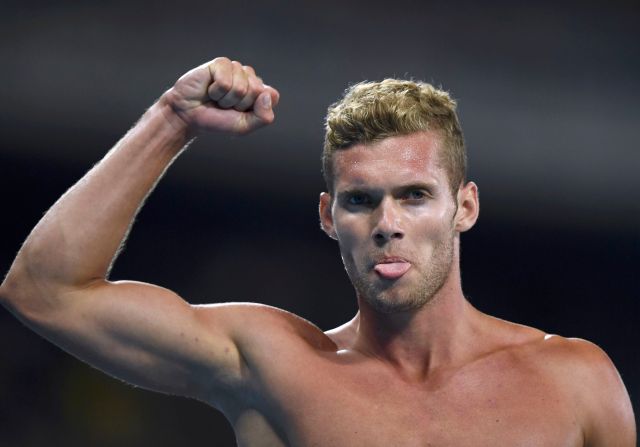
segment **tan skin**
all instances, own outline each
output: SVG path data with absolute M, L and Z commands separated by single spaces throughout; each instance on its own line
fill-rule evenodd
M 25 242 L 0 289 L 0 302 L 31 328 L 78 357 L 108 373 L 145 388 L 197 398 L 222 411 L 232 423 L 240 446 L 626 446 L 635 446 L 634 420 L 628 395 L 613 365 L 599 348 L 585 341 L 567 339 L 487 316 L 473 308 L 462 296 L 458 258 L 460 233 L 471 228 L 478 217 L 477 186 L 472 183 L 462 184 L 454 195 L 449 191 L 446 171 L 438 164 L 439 136 L 424 132 L 354 147 L 336 154 L 335 194 L 322 193 L 319 212 L 324 231 L 339 242 L 343 259 L 352 280 L 367 287 L 358 293 L 359 314 L 350 322 L 325 334 L 311 323 L 284 311 L 256 304 L 190 305 L 171 291 L 150 284 L 107 280 L 108 269 L 140 205 L 166 169 L 193 135 L 208 131 L 244 134 L 272 122 L 280 93 L 263 83 L 251 68 L 220 57 L 185 74 L 142 118 L 105 158 L 51 208 Z M 383 257 L 401 258 L 408 271 L 391 280 L 375 269 Z M 440 287 L 419 305 L 406 303 L 442 270 Z M 397 310 L 385 313 L 376 308 L 379 303 Z

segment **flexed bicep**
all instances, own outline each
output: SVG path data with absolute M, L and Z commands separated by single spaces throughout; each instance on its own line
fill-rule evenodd
M 38 317 L 26 323 L 36 331 L 75 356 L 113 376 L 135 385 L 156 391 L 193 397 L 203 400 L 211 400 L 216 393 L 225 393 L 240 385 L 242 368 L 241 359 L 226 323 L 225 305 L 192 306 L 170 290 L 148 284 L 128 281 L 116 282 L 99 281 L 88 287 L 66 292 L 65 306 L 50 313 L 38 313 Z

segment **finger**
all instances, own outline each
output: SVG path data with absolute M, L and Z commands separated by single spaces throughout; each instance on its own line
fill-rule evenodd
M 237 104 L 248 94 L 249 88 L 248 76 L 239 62 L 233 60 L 232 65 L 233 69 L 232 74 L 232 87 L 224 96 L 217 101 L 217 105 L 221 108 L 229 108 L 233 107 Z
M 233 107 L 236 110 L 241 111 L 245 111 L 253 108 L 256 99 L 265 89 L 264 85 L 259 78 L 254 75 L 248 75 L 248 83 L 249 85 L 248 92 L 240 101 L 240 102 Z
M 254 68 L 251 66 L 246 65 L 242 67 L 248 75 L 251 76 L 256 76 L 256 74 Z
M 227 58 L 221 57 L 213 60 L 208 66 L 209 72 L 213 82 L 209 85 L 207 93 L 210 99 L 216 102 L 225 96 L 231 89 L 233 85 L 233 66 L 231 61 Z
M 247 120 L 248 130 L 252 130 L 274 122 L 275 117 L 273 109 L 272 96 L 270 91 L 264 91 L 259 95 L 254 104 L 253 110 L 251 113 L 247 113 Z
M 279 102 L 280 96 L 279 92 L 274 88 L 270 86 L 266 85 L 265 86 L 265 90 L 269 92 L 271 97 L 272 108 L 277 106 Z

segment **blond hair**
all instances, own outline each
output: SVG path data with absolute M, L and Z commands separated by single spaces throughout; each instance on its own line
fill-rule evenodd
M 347 149 L 355 144 L 376 142 L 392 136 L 404 135 L 422 131 L 437 131 L 443 140 L 439 155 L 440 162 L 447 172 L 451 192 L 455 195 L 466 174 L 466 153 L 463 135 L 456 112 L 456 103 L 447 92 L 436 88 L 427 83 L 393 79 L 386 79 L 379 82 L 362 82 L 349 87 L 345 92 L 341 100 L 329 106 L 326 119 L 326 131 L 322 158 L 323 164 L 323 175 L 329 191 L 333 194 L 333 155 L 336 150 Z

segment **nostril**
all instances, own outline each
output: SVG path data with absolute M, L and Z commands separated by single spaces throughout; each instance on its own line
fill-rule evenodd
M 382 232 L 377 232 L 373 234 L 373 239 L 377 242 L 384 242 L 388 240 L 397 239 L 402 239 L 404 235 L 403 234 L 402 232 L 394 232 L 390 233 Z

